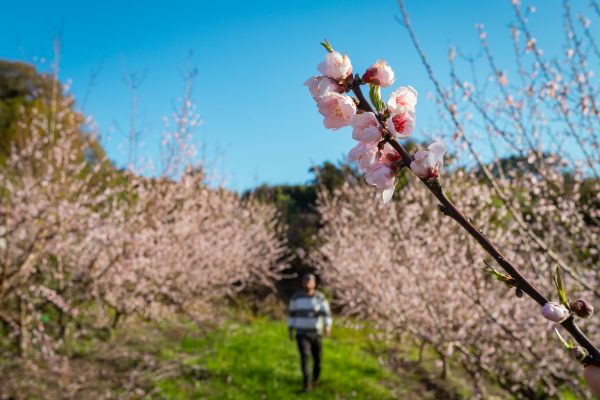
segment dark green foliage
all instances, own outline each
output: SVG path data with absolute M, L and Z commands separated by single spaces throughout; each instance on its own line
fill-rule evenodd
M 38 74 L 33 66 L 24 63 L 16 62 L 0 61 L 0 162 L 9 154 L 11 145 L 16 141 L 16 146 L 22 146 L 26 138 L 18 136 L 17 123 L 21 117 L 21 113 L 35 105 L 47 107 L 51 97 L 53 88 L 53 80 L 51 76 Z
M 26 129 L 19 128 L 19 122 L 27 122 L 33 118 L 32 110 L 47 116 L 48 124 L 48 132 L 52 132 L 50 125 L 54 116 L 55 106 L 64 102 L 66 98 L 60 82 L 56 81 L 52 75 L 40 73 L 30 64 L 0 60 L 0 165 L 10 152 L 13 145 L 17 150 L 23 147 L 31 137 L 31 133 Z M 105 162 L 105 153 L 98 141 L 85 129 L 83 122 L 83 116 L 74 110 L 74 102 L 70 102 L 68 107 L 75 117 L 75 122 L 80 125 L 78 129 L 79 139 L 82 143 L 82 154 L 77 155 L 78 160 L 84 158 L 92 164 L 98 162 Z
M 358 178 L 358 172 L 346 164 L 334 164 L 329 161 L 310 169 L 315 178 L 304 184 L 294 185 L 271 185 L 263 184 L 244 196 L 252 196 L 261 201 L 272 203 L 277 207 L 283 222 L 287 225 L 286 237 L 290 256 L 290 266 L 285 272 L 293 278 L 282 280 L 279 285 L 284 297 L 289 297 L 299 285 L 299 281 L 296 277 L 300 276 L 305 272 L 313 270 L 307 257 L 319 244 L 318 232 L 320 228 L 320 217 L 316 209 L 316 203 L 319 190 L 332 191 L 340 187 L 347 181 Z

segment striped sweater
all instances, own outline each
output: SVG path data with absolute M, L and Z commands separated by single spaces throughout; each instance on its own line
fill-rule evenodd
M 322 293 L 317 290 L 313 296 L 308 295 L 303 291 L 298 291 L 292 297 L 289 304 L 289 312 L 288 325 L 289 329 L 296 329 L 297 333 L 312 332 L 317 332 L 321 334 L 324 326 L 329 328 L 332 324 L 332 320 L 328 301 Z

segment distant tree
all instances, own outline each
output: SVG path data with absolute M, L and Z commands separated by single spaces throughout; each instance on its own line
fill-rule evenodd
M 57 134 L 56 119 L 53 112 L 59 103 L 63 108 L 66 104 L 65 112 L 69 113 L 71 118 L 65 119 L 80 127 L 75 134 L 84 145 L 78 157 L 92 163 L 102 161 L 106 159 L 105 153 L 95 137 L 85 130 L 84 117 L 74 109 L 75 103 L 74 99 L 64 94 L 61 84 L 52 75 L 40 73 L 31 65 L 26 63 L 5 61 L 0 60 L 0 163 L 4 162 L 10 153 L 13 146 L 17 149 L 22 149 L 31 135 L 27 130 L 19 129 L 18 123 L 30 123 L 36 113 L 46 114 L 45 122 L 48 126 L 47 133 L 55 138 Z M 52 146 L 53 140 L 50 140 L 48 145 Z
M 342 187 L 345 180 L 357 177 L 357 172 L 352 166 L 342 163 L 335 164 L 326 160 L 323 164 L 311 168 L 309 172 L 313 173 L 314 177 L 304 184 L 290 185 L 272 185 L 264 184 L 244 194 L 245 197 L 253 197 L 262 202 L 272 203 L 278 209 L 282 221 L 287 225 L 287 229 L 284 233 L 288 248 L 289 267 L 285 272 L 288 278 L 284 278 L 279 283 L 280 290 L 284 296 L 290 296 L 298 284 L 296 277 L 307 271 L 314 271 L 314 267 L 310 264 L 308 255 L 318 247 L 319 231 L 321 224 L 321 219 L 316 207 L 316 203 L 319 191 L 324 190 L 331 192 Z

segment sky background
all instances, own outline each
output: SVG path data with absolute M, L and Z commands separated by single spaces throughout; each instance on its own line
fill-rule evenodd
M 187 54 L 192 51 L 193 64 L 198 70 L 193 99 L 204 122 L 197 131 L 198 139 L 205 144 L 207 158 L 227 187 L 242 191 L 264 182 L 272 184 L 304 182 L 310 178 L 309 167 L 327 160 L 340 161 L 353 145 L 349 128 L 334 132 L 326 130 L 314 103 L 303 83 L 315 70 L 325 53 L 319 42 L 327 37 L 337 51 L 350 54 L 355 73 L 361 73 L 379 58 L 386 58 L 396 73 L 396 85 L 413 85 L 421 94 L 417 110 L 417 131 L 413 137 L 419 141 L 419 129 L 426 130 L 436 123 L 435 105 L 425 97 L 433 89 L 404 29 L 394 18 L 400 14 L 396 1 L 341 0 L 337 1 L 120 1 L 11 1 L 3 5 L 4 18 L 0 27 L 0 58 L 32 62 L 45 71 L 49 70 L 52 57 L 52 40 L 59 31 L 62 45 L 60 79 L 71 82 L 70 90 L 78 100 L 78 107 L 93 116 L 108 156 L 122 167 L 127 161 L 126 136 L 121 131 L 129 130 L 130 94 L 122 78 L 124 69 L 146 76 L 139 90 L 139 123 L 144 129 L 140 156 L 157 160 L 164 115 L 170 115 L 184 88 L 180 71 L 185 68 Z M 513 19 L 511 2 L 507 0 L 405 0 L 413 26 L 437 74 L 444 78 L 448 76 L 447 55 L 449 45 L 457 45 L 466 53 L 475 54 L 478 48 L 478 34 L 473 26 L 483 22 L 498 58 L 511 58 L 509 24 Z M 531 27 L 546 55 L 562 51 L 563 34 L 561 16 L 562 2 L 558 0 L 524 2 L 538 8 L 530 18 Z M 83 105 L 93 70 L 99 71 L 87 100 Z M 574 14 L 589 2 L 574 1 Z

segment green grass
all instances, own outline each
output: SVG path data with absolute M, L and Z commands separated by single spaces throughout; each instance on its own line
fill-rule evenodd
M 32 369 L 15 358 L 0 359 L 0 387 L 15 399 L 105 398 L 110 399 L 276 399 L 382 399 L 430 400 L 435 399 L 470 399 L 473 395 L 469 377 L 455 360 L 450 359 L 450 375 L 442 380 L 438 355 L 427 346 L 419 363 L 418 348 L 405 335 L 387 341 L 377 338 L 379 332 L 364 323 L 350 319 L 336 318 L 332 338 L 325 338 L 323 344 L 323 366 L 320 386 L 308 394 L 300 394 L 302 383 L 296 342 L 289 340 L 284 319 L 273 319 L 263 316 L 255 317 L 249 311 L 228 309 L 228 319 L 218 325 L 196 324 L 182 316 L 173 315 L 170 319 L 157 322 L 143 321 L 132 318 L 109 335 L 82 337 L 68 341 L 65 350 L 69 367 L 54 371 L 42 362 Z M 492 382 L 487 382 L 487 399 L 510 398 Z M 569 393 L 563 392 L 561 398 L 570 399 Z
M 169 378 L 156 383 L 162 398 L 174 399 L 297 399 L 302 385 L 296 342 L 288 339 L 286 325 L 282 322 L 261 317 L 246 323 L 232 322 L 200 339 L 182 338 L 178 350 L 193 354 L 204 355 L 195 360 L 205 370 L 195 382 L 183 377 Z M 336 327 L 332 338 L 324 338 L 323 363 L 321 385 L 311 393 L 301 395 L 307 399 L 385 399 L 406 398 L 412 388 L 401 385 L 399 378 L 380 365 L 376 357 L 364 347 L 368 342 L 368 329 L 355 329 Z

